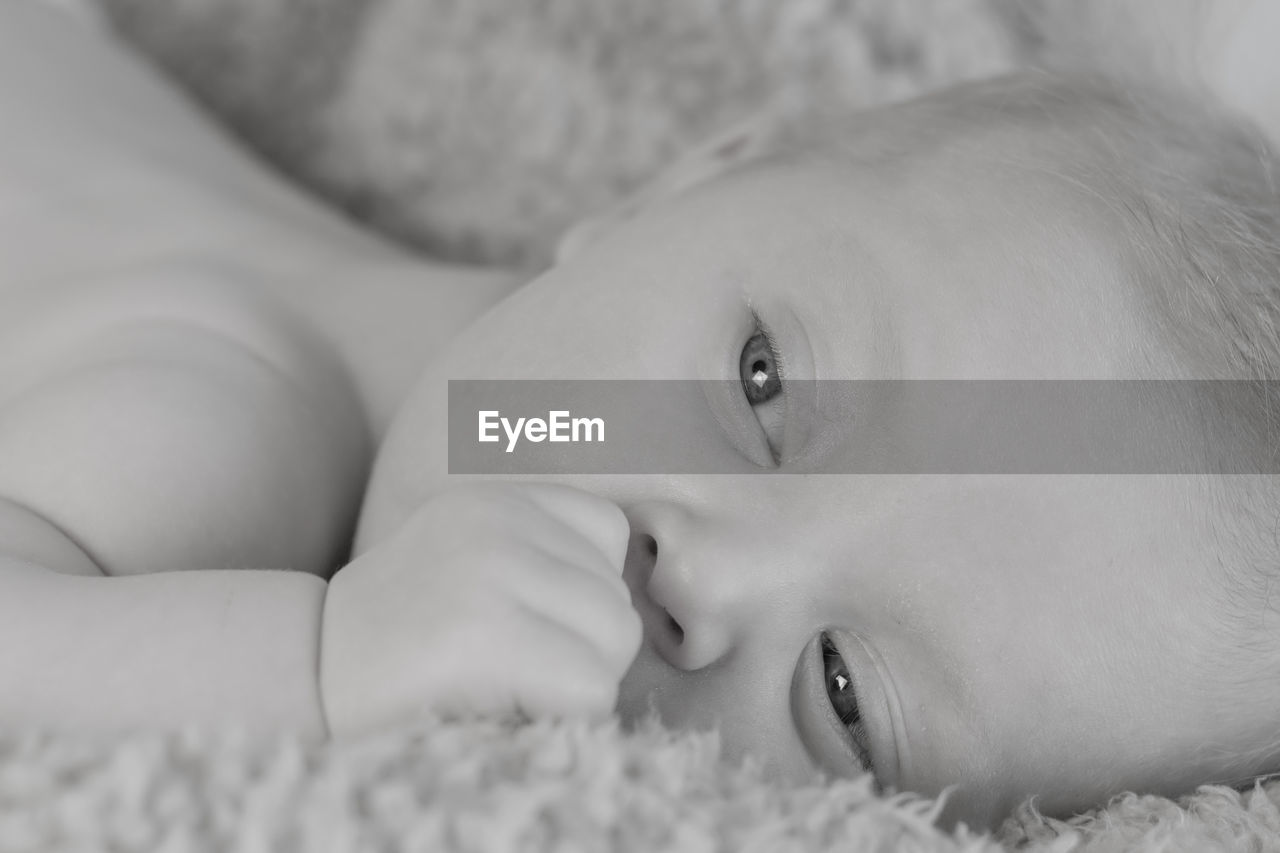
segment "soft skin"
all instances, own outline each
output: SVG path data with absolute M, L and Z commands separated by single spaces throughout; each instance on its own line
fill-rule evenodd
M 840 629 L 854 676 L 870 686 L 864 706 L 877 773 L 887 787 L 934 793 L 955 784 L 947 815 L 983 825 L 997 819 L 1028 793 L 1049 813 L 1070 812 L 1124 789 L 1170 792 L 1246 772 L 1231 751 L 1262 739 L 1266 720 L 1220 698 L 1234 690 L 1229 615 L 1215 593 L 1213 544 L 1195 482 L 1171 477 L 812 476 L 848 461 L 859 435 L 821 418 L 800 447 L 781 436 L 781 473 L 770 476 L 567 476 L 551 478 L 618 502 L 633 528 L 625 574 L 645 623 L 646 642 L 622 686 L 619 710 L 633 720 L 652 708 L 671 725 L 720 726 L 730 752 L 756 754 L 785 775 L 854 770 L 851 755 L 810 699 L 792 695 L 800 655 L 821 629 Z M 775 331 L 786 375 L 793 379 L 920 378 L 1130 378 L 1183 376 L 1147 324 L 1114 216 L 1037 160 L 1032 132 L 1014 126 L 919 158 L 875 162 L 775 159 L 713 178 L 612 226 L 437 352 L 382 444 L 363 512 L 356 552 L 388 536 L 422 502 L 465 478 L 447 475 L 446 380 L 450 378 L 731 378 L 755 325 L 751 308 Z M 684 438 L 713 458 L 737 458 L 745 474 L 757 465 L 707 411 Z
M 392 725 L 417 717 L 425 707 L 441 715 L 610 716 L 618 695 L 618 684 L 635 657 L 643 629 L 621 574 L 629 542 L 629 522 L 614 503 L 584 491 L 551 484 L 488 483 L 448 490 L 423 504 L 394 534 L 354 560 L 331 580 L 323 614 L 325 642 L 319 670 L 329 731 L 338 736 Z
M 0 647 L 0 725 L 99 731 L 203 724 L 324 734 L 316 676 L 327 577 L 347 556 L 373 449 L 434 342 L 457 331 L 519 284 L 510 274 L 432 264 L 366 234 L 275 176 L 236 146 L 169 84 L 105 36 L 49 4 L 22 1 L 0 4 L 0 458 Z

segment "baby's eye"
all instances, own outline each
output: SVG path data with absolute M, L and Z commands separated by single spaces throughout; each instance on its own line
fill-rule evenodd
M 763 331 L 758 331 L 745 344 L 740 356 L 740 373 L 743 386 L 748 402 L 753 406 L 769 402 L 778 396 L 782 389 L 781 377 L 771 342 Z
M 778 463 L 781 457 L 783 430 L 786 419 L 781 366 L 771 338 L 768 333 L 758 328 L 755 334 L 745 343 L 739 357 L 740 380 L 746 399 L 763 431 L 774 463 Z
M 837 716 L 850 732 L 857 759 L 862 767 L 869 772 L 874 772 L 867 731 L 861 715 L 854 684 L 846 664 L 831 640 L 825 634 L 822 638 L 822 650 L 827 696 Z

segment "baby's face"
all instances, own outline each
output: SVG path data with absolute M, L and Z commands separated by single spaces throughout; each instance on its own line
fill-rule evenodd
M 1029 793 L 1050 814 L 1086 807 L 1119 790 L 1173 791 L 1239 770 L 1226 759 L 1233 735 L 1255 736 L 1220 699 L 1230 688 L 1230 649 L 1205 519 L 1193 485 L 1175 477 L 787 475 L 790 452 L 809 470 L 843 470 L 860 437 L 847 424 L 817 417 L 800 448 L 782 441 L 781 473 L 765 476 L 566 476 L 555 478 L 621 504 L 634 531 L 625 573 L 646 626 L 645 646 L 621 688 L 620 712 L 633 720 L 653 708 L 669 725 L 720 727 L 729 752 L 756 755 L 781 773 L 855 772 L 861 754 L 886 787 L 932 793 L 956 784 L 948 815 L 981 824 L 997 819 Z M 980 167 L 975 159 L 945 154 L 903 167 L 778 161 L 724 177 L 653 208 L 523 289 L 440 352 L 406 405 L 385 445 L 368 496 L 358 550 L 385 536 L 419 503 L 447 485 L 446 378 L 719 378 L 739 375 L 740 355 L 762 321 L 773 334 L 788 379 L 1136 378 L 1160 375 L 1160 359 L 1105 211 L 1041 173 Z M 711 454 L 743 453 L 712 412 L 694 412 L 686 442 Z M 863 732 L 844 735 L 831 702 L 852 709 L 842 663 L 855 690 Z M 788 429 L 743 405 L 741 431 L 774 438 Z M 822 652 L 823 632 L 843 661 Z

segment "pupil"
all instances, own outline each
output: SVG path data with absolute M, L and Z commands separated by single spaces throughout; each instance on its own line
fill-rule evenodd
M 860 720 L 860 711 L 851 686 L 851 679 L 843 659 L 830 641 L 824 637 L 822 645 L 825 673 L 829 697 L 837 716 L 846 724 L 857 724 Z
M 780 395 L 782 388 L 781 378 L 778 374 L 768 340 L 763 333 L 759 332 L 745 343 L 739 358 L 740 378 L 747 401 L 753 406 L 771 401 Z

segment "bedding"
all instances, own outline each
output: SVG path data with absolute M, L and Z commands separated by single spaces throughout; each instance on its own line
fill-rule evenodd
M 757 112 L 783 108 L 800 117 L 811 111 L 864 107 L 1007 69 L 1020 60 L 1025 47 L 986 0 L 787 0 L 645 0 L 543 0 L 513 4 L 499 0 L 105 0 L 120 30 L 193 91 L 276 165 L 365 221 L 438 257 L 539 269 L 550 260 L 556 238 L 570 223 L 624 198 L 691 145 Z
M 1280 849 L 1280 785 L 1243 792 L 1211 787 L 1178 802 L 1156 797 L 1123 796 L 1104 809 L 1066 822 L 1045 819 L 1028 803 L 993 836 L 935 826 L 936 804 L 908 796 L 877 798 L 866 778 L 788 786 L 773 783 L 750 764 L 725 760 L 712 733 L 667 733 L 654 726 L 627 735 L 609 723 L 541 722 L 527 724 L 440 722 L 332 745 L 225 733 L 191 732 L 98 738 L 12 732 L 0 734 L 0 849 L 7 853 L 73 850 L 248 851 L 594 851 L 754 851 L 761 853 L 843 851 L 917 851 L 995 853 L 1002 851 L 1259 851 Z

